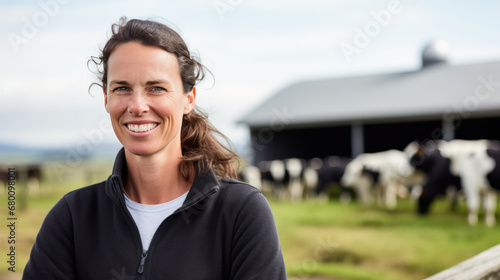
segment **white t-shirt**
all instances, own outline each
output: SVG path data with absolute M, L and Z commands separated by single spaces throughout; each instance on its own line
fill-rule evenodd
M 162 204 L 150 205 L 141 204 L 133 201 L 125 195 L 125 203 L 135 222 L 139 230 L 140 235 L 143 247 L 143 250 L 148 250 L 149 246 L 154 234 L 162 222 L 179 208 L 183 205 L 189 191 L 181 196 L 171 201 Z

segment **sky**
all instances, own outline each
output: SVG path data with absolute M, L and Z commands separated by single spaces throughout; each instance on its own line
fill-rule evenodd
M 190 48 L 213 74 L 197 87 L 197 105 L 209 114 L 211 122 L 232 140 L 236 146 L 244 144 L 248 139 L 248 129 L 237 122 L 279 90 L 298 81 L 414 70 L 421 66 L 420 53 L 426 44 L 438 39 L 446 40 L 450 47 L 449 64 L 464 64 L 500 60 L 500 1 L 446 0 L 317 0 L 309 1 L 287 0 L 211 0 L 165 1 L 156 0 L 134 1 L 122 0 L 118 1 L 46 0 L 35 1 L 1 0 L 0 5 L 0 115 L 1 125 L 0 142 L 32 147 L 60 148 L 77 143 L 83 139 L 91 139 L 97 144 L 118 142 L 109 126 L 109 117 L 104 108 L 104 101 L 100 87 L 89 87 L 97 79 L 86 63 L 91 56 L 97 56 L 109 37 L 111 25 L 122 17 L 157 20 L 168 25 L 180 33 Z

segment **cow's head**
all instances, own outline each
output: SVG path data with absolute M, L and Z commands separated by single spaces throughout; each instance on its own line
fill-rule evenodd
M 406 154 L 411 165 L 415 167 L 419 167 L 422 163 L 424 161 L 425 153 L 424 148 L 419 142 L 415 141 L 411 142 L 411 144 L 410 142 L 404 150 L 405 155 Z
M 407 145 L 404 151 L 408 158 L 410 164 L 418 169 L 425 169 L 429 167 L 429 164 L 432 164 L 434 157 L 432 157 L 436 154 L 437 148 L 441 141 L 428 141 L 421 143 L 414 141 Z
M 359 161 L 351 161 L 346 167 L 343 175 L 340 182 L 343 186 L 353 186 L 357 184 L 360 177 L 361 178 L 362 177 L 363 169 L 363 164 Z

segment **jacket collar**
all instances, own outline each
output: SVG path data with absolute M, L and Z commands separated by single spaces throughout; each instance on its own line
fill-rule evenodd
M 192 206 L 205 199 L 211 194 L 217 192 L 220 188 L 220 183 L 212 169 L 210 169 L 206 172 L 197 174 L 182 207 L 180 208 L 184 208 Z M 126 175 L 126 168 L 127 170 L 124 148 L 121 148 L 116 157 L 112 173 L 106 181 L 105 186 L 107 195 L 116 203 L 120 204 L 124 203 L 124 199 L 123 180 Z

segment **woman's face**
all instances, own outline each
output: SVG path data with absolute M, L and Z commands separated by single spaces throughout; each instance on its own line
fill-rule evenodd
M 181 156 L 180 135 L 183 114 L 187 114 L 193 109 L 196 95 L 195 90 L 184 94 L 177 58 L 172 54 L 158 47 L 146 46 L 136 42 L 129 42 L 118 45 L 111 54 L 108 61 L 108 82 L 105 92 L 105 107 L 110 116 L 115 134 L 127 151 L 136 155 L 150 155 L 160 152 L 173 156 Z

